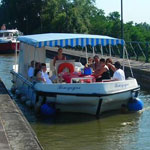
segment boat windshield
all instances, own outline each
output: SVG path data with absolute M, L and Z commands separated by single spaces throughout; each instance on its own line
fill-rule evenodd
M 10 32 L 5 32 L 3 35 L 3 37 L 12 37 L 13 34 Z
M 0 37 L 5 37 L 9 38 L 14 37 L 18 37 L 18 36 L 23 34 L 19 31 L 17 31 L 13 32 L 15 31 L 11 32 L 7 31 L 9 32 L 4 31 L 6 32 L 1 32 L 0 35 Z

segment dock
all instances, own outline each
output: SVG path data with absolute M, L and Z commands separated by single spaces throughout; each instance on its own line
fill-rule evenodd
M 24 116 L 21 111 L 16 104 L 15 101 L 12 100 L 3 82 L 0 79 L 0 150 L 43 150 L 43 149 L 38 140 L 36 135 L 28 122 Z
M 150 87 L 150 63 L 146 63 L 141 61 L 131 60 L 130 61 L 130 65 L 129 67 L 129 63 L 127 59 L 124 60 L 118 57 L 108 56 L 103 56 L 99 54 L 95 54 L 98 55 L 101 59 L 102 57 L 106 59 L 107 58 L 112 58 L 113 62 L 118 61 L 120 61 L 122 65 L 124 62 L 125 70 L 126 77 L 131 77 L 131 73 L 132 74 L 130 70 L 130 66 L 131 66 L 133 73 L 134 76 L 137 80 L 142 89 L 146 90 L 147 89 Z M 86 55 L 85 51 L 74 50 L 70 49 L 63 49 L 63 54 L 67 56 L 70 59 L 75 59 L 75 61 L 79 61 L 83 63 L 84 65 L 86 62 Z M 57 52 L 58 48 L 54 48 L 46 47 L 47 49 L 47 57 L 51 58 L 52 60 L 53 56 L 57 55 Z M 87 53 L 87 57 L 93 57 L 93 54 L 91 53 Z

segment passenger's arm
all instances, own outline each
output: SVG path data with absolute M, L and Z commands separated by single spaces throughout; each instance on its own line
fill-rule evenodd
M 106 68 L 102 68 L 99 70 L 94 72 L 96 73 L 92 74 L 96 77 L 94 78 L 97 78 L 103 74 L 103 73 L 107 71 L 107 69 Z
M 46 82 L 44 78 L 42 76 L 41 72 L 38 72 L 37 75 L 37 77 L 36 77 L 38 81 Z

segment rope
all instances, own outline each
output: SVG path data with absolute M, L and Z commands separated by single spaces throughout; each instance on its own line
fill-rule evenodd
M 131 74 L 132 77 L 134 78 L 133 72 L 131 66 L 128 56 L 128 53 L 126 47 L 124 47 L 126 55 L 128 62 Z

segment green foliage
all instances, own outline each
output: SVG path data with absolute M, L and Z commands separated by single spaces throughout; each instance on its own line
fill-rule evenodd
M 119 12 L 113 12 L 106 16 L 104 11 L 95 7 L 95 0 L 2 0 L 0 6 L 0 20 L 1 26 L 4 22 L 8 28 L 17 28 L 25 34 L 45 33 L 50 32 L 78 33 L 86 33 L 104 35 L 112 36 L 117 38 L 121 38 L 121 29 L 120 16 Z M 150 42 L 150 25 L 146 23 L 134 24 L 131 20 L 131 22 L 124 23 L 124 37 L 125 41 L 139 41 L 143 42 L 145 41 Z

